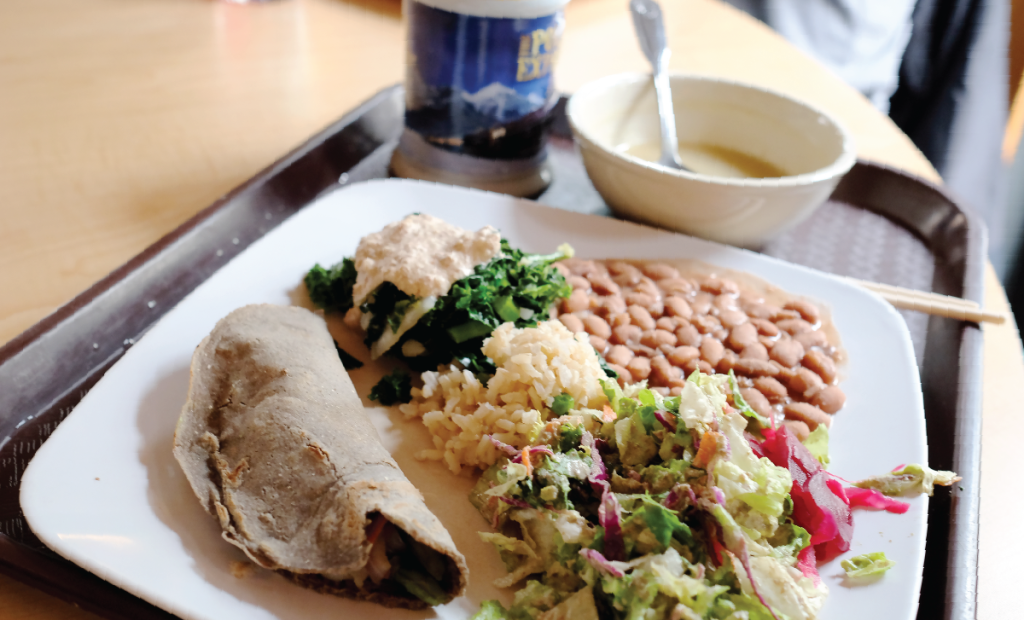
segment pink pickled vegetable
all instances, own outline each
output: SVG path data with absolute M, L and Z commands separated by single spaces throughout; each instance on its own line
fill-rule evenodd
M 877 510 L 885 510 L 892 513 L 901 514 L 905 513 L 910 509 L 910 504 L 888 497 L 874 489 L 866 489 L 855 487 L 847 487 L 845 492 L 850 502 L 851 508 L 869 508 Z

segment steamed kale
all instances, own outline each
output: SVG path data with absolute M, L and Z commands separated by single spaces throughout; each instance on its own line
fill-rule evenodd
M 503 322 L 514 322 L 517 328 L 529 327 L 548 317 L 549 308 L 560 298 L 568 297 L 573 289 L 552 263 L 572 256 L 572 249 L 566 244 L 550 255 L 534 255 L 512 248 L 503 238 L 500 254 L 487 263 L 476 267 L 472 274 L 454 283 L 451 288 L 389 351 L 389 355 L 403 359 L 416 371 L 435 370 L 439 365 L 457 361 L 481 378 L 495 373 L 494 364 L 481 353 L 482 341 Z M 347 258 L 327 271 L 317 264 L 305 277 L 311 300 L 321 308 L 343 312 L 352 307 L 352 290 L 356 277 L 353 260 Z M 371 315 L 365 341 L 368 346 L 379 339 L 386 329 L 395 330 L 405 311 L 417 299 L 404 293 L 392 284 L 386 283 L 379 287 L 359 309 Z M 403 356 L 402 344 L 413 340 L 423 345 L 422 354 L 412 357 Z
M 346 258 L 341 262 L 327 270 L 316 263 L 307 274 L 304 280 L 312 302 L 317 306 L 326 310 L 332 310 L 344 313 L 353 306 L 353 289 L 357 276 L 354 261 Z
M 377 401 L 386 406 L 389 406 L 400 403 L 408 403 L 411 399 L 411 391 L 412 385 L 410 375 L 401 369 L 395 369 L 392 373 L 383 377 L 371 390 L 368 399 Z

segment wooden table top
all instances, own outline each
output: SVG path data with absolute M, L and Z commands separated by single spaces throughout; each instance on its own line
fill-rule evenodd
M 279 0 L 262 4 L 238 5 L 212 0 L 8 0 L 0 5 L 0 292 L 0 344 L 5 343 L 376 91 L 403 80 L 404 36 L 398 0 Z M 854 134 L 860 157 L 888 164 L 933 181 L 941 181 L 931 165 L 895 125 L 846 84 L 753 19 L 713 0 L 664 0 L 674 70 L 728 77 L 772 87 L 813 103 L 841 119 Z M 624 0 L 573 0 L 567 10 L 567 27 L 555 73 L 559 88 L 570 92 L 592 79 L 622 71 L 646 71 L 646 64 L 634 39 Z M 1024 435 L 1024 417 L 1016 415 L 1017 400 L 1007 386 L 1024 384 L 1024 358 L 1015 326 L 985 326 L 983 484 L 987 489 L 1013 488 L 1015 438 Z M 996 532 L 1011 532 L 1023 500 L 982 494 L 979 615 L 1009 617 L 1019 611 L 1014 594 L 1024 542 Z M 0 574 L 0 616 L 15 619 L 83 619 L 96 617 Z M 986 307 L 1008 312 L 1005 296 L 990 266 L 986 276 Z

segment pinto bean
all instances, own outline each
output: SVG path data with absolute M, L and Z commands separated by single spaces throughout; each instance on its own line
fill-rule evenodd
M 702 337 L 696 328 L 691 323 L 678 328 L 675 333 L 679 344 L 695 347 L 699 346 L 701 343 Z
M 627 312 L 631 318 L 631 322 L 642 330 L 652 330 L 655 326 L 655 321 L 648 310 L 641 305 L 634 305 L 628 305 Z
M 633 265 L 624 261 L 613 260 L 606 263 L 607 269 L 613 276 L 625 274 L 635 274 L 638 279 L 642 276 L 640 269 Z
M 804 347 L 798 341 L 791 339 L 783 339 L 774 343 L 770 350 L 770 357 L 783 366 L 790 367 L 795 367 L 805 355 Z
M 748 322 L 748 318 L 746 314 L 738 310 L 724 310 L 719 312 L 718 318 L 722 325 L 727 328 L 733 328 Z
M 811 302 L 804 300 L 791 300 L 783 305 L 783 309 L 793 310 L 799 313 L 802 319 L 812 324 L 818 324 L 820 317 L 818 309 Z
M 647 379 L 651 372 L 651 363 L 649 359 L 645 357 L 633 357 L 626 366 L 630 372 L 635 381 L 641 381 Z
M 677 338 L 672 332 L 659 329 L 644 331 L 641 337 L 641 343 L 652 348 L 658 348 L 662 346 L 667 345 L 674 347 L 677 342 Z
M 777 340 L 766 336 L 759 335 L 758 340 L 762 345 L 769 349 L 773 347 L 776 341 Z
M 621 385 L 625 386 L 626 384 L 634 382 L 631 374 L 625 367 L 609 363 L 608 366 L 618 374 L 618 380 Z
M 651 360 L 651 371 L 649 379 L 653 385 L 669 385 L 675 380 L 681 379 L 682 375 L 681 371 L 670 363 L 666 357 L 662 356 L 658 356 Z
M 613 330 L 616 327 L 623 325 L 629 325 L 631 322 L 631 317 L 627 313 L 623 312 L 624 313 L 612 315 L 608 318 L 608 322 Z
M 562 302 L 563 312 L 577 312 L 585 310 L 590 307 L 590 299 L 586 291 L 582 289 L 576 289 Z
M 803 395 L 823 386 L 823 382 L 819 375 L 807 368 L 801 367 L 796 369 L 795 374 L 787 382 L 790 392 L 796 395 Z
M 659 354 L 657 349 L 645 345 L 639 342 L 632 343 L 632 342 L 626 345 L 637 355 L 653 358 Z
M 715 297 L 712 302 L 713 307 L 718 309 L 719 311 L 732 310 L 736 309 L 738 304 L 738 299 L 732 295 L 724 294 L 720 294 Z
M 838 386 L 827 386 L 822 389 L 814 392 L 809 402 L 829 414 L 833 414 L 837 412 L 844 406 L 846 398 L 845 394 Z
M 688 320 L 692 319 L 693 311 L 689 303 L 681 297 L 673 295 L 665 298 L 664 303 L 665 311 L 669 316 L 682 318 Z
M 729 335 L 729 331 L 724 328 L 720 328 L 711 332 L 711 336 L 720 341 L 724 342 Z
M 671 266 L 663 263 L 648 263 L 640 267 L 644 274 L 654 280 L 660 280 L 678 278 L 680 274 L 678 270 Z
M 721 327 L 721 325 L 715 317 L 708 315 L 696 315 L 690 320 L 691 324 L 695 326 L 700 333 L 707 334 L 712 332 Z
M 710 311 L 713 298 L 712 295 L 704 291 L 699 291 L 694 297 L 690 304 L 695 314 L 701 315 L 706 314 Z
M 672 332 L 679 328 L 682 324 L 674 317 L 665 316 L 658 318 L 655 322 L 656 329 L 661 329 Z
M 699 358 L 701 354 L 700 350 L 696 347 L 683 345 L 675 347 L 672 352 L 666 355 L 666 356 L 673 365 L 680 367 L 684 366 L 686 363 Z
M 825 353 L 818 349 L 812 349 L 805 354 L 802 361 L 804 366 L 817 373 L 826 384 L 830 384 L 834 382 L 836 378 L 836 368 L 834 362 Z
M 676 345 L 662 344 L 657 347 L 657 354 L 663 355 L 667 356 L 675 350 Z
M 813 325 L 802 319 L 798 318 L 791 318 L 777 321 L 775 323 L 778 328 L 792 335 L 794 335 L 814 330 L 813 329 Z
M 572 274 L 568 267 L 561 263 L 555 263 L 553 266 L 562 276 L 568 279 Z
M 653 280 L 647 277 L 642 277 L 636 285 L 634 289 L 638 292 L 650 295 L 653 297 L 658 298 L 662 297 L 661 289 L 658 286 Z
M 571 275 L 586 276 L 592 273 L 605 273 L 604 267 L 598 265 L 595 261 L 576 258 L 562 260 L 558 265 L 568 270 Z
M 575 275 L 571 275 L 567 278 L 567 282 L 575 289 L 581 289 L 585 291 L 590 290 L 590 281 L 584 277 Z
M 801 442 L 805 441 L 810 434 L 810 429 L 805 422 L 798 420 L 784 420 L 783 425 L 787 427 L 796 437 Z
M 597 336 L 591 335 L 589 338 L 589 340 L 594 349 L 600 354 L 603 354 L 608 347 L 608 343 L 606 339 Z
M 752 377 L 763 376 L 775 376 L 779 371 L 769 362 L 759 360 L 738 358 L 734 366 L 734 371 L 738 374 Z
M 739 293 L 739 287 L 734 281 L 713 276 L 699 280 L 701 290 L 706 291 L 715 295 L 720 295 L 724 293 L 735 295 Z
M 635 325 L 627 324 L 629 325 L 620 325 L 613 328 L 610 342 L 614 344 L 628 345 L 631 343 L 638 343 L 642 332 L 641 328 Z
M 757 329 L 750 323 L 744 323 L 732 329 L 727 340 L 727 344 L 735 351 L 741 351 L 752 344 L 757 343 Z
M 596 304 L 592 303 L 592 307 L 595 313 L 608 320 L 610 316 L 624 313 L 626 309 L 625 301 L 619 296 L 600 296 L 592 294 L 592 300 L 596 300 Z
M 693 284 L 685 278 L 678 277 L 676 278 L 661 279 L 656 282 L 665 295 L 678 294 L 676 295 L 684 296 L 690 293 L 694 290 Z
M 720 341 L 710 338 L 706 338 L 701 344 L 700 349 L 701 353 L 701 357 L 711 365 L 714 366 L 721 360 L 724 353 L 724 347 Z
M 710 374 L 714 373 L 715 369 L 710 363 L 705 360 L 698 360 L 698 366 L 700 370 L 703 374 Z
M 805 349 L 809 349 L 813 347 L 826 347 L 828 343 L 826 335 L 820 330 L 815 330 L 811 331 L 805 332 L 793 336 L 793 339 L 801 344 Z
M 588 334 L 606 339 L 610 337 L 611 333 L 611 328 L 607 322 L 599 316 L 593 315 L 586 315 L 582 320 L 584 327 Z
M 611 276 L 612 280 L 622 288 L 631 288 L 636 286 L 640 281 L 642 275 L 638 270 L 634 272 L 626 272 Z
M 770 403 L 764 395 L 758 390 L 754 388 L 740 388 L 740 394 L 750 407 L 756 412 L 762 416 L 769 418 L 774 415 L 774 411 Z
M 744 312 L 752 319 L 770 320 L 774 313 L 773 307 L 761 302 L 751 303 L 741 306 Z
M 787 419 L 796 420 L 804 422 L 812 431 L 820 425 L 828 427 L 831 425 L 831 417 L 820 409 L 808 403 L 800 402 L 790 402 L 783 407 L 783 412 Z
M 793 310 L 788 310 L 780 308 L 777 308 L 774 314 L 771 318 L 771 320 L 777 323 L 782 320 L 797 319 L 802 319 L 799 313 Z
M 621 292 L 619 285 L 614 282 L 611 278 L 606 275 L 600 274 L 589 275 L 588 278 L 590 280 L 592 289 L 600 295 L 619 295 Z
M 636 307 L 643 308 L 646 313 L 650 316 L 656 314 L 660 316 L 662 314 L 663 306 L 660 300 L 648 294 L 635 292 L 632 292 L 626 295 L 626 301 L 629 307 Z
M 627 347 L 623 345 L 613 345 L 605 356 L 605 360 L 610 364 L 620 365 L 618 366 L 626 367 L 630 361 L 634 356 L 633 352 Z
M 739 358 L 735 352 L 729 349 L 724 349 L 722 358 L 716 366 L 716 371 L 723 374 L 727 374 L 734 369 L 736 362 Z
M 576 315 L 570 313 L 566 313 L 559 316 L 559 321 L 573 333 L 578 333 L 584 331 L 584 326 L 582 320 Z
M 777 326 L 768 320 L 757 318 L 753 318 L 749 320 L 757 329 L 759 334 L 772 338 L 778 336 L 780 332 Z
M 772 403 L 780 403 L 785 401 L 788 397 L 788 392 L 785 386 L 776 379 L 772 377 L 756 377 L 753 382 L 754 387 L 760 391 Z
M 767 361 L 769 360 L 769 356 L 767 348 L 759 342 L 756 342 L 744 348 L 740 354 L 740 357 L 744 359 L 749 359 Z

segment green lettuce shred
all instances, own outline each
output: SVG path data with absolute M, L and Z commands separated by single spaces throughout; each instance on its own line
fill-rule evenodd
M 841 566 L 846 573 L 847 577 L 854 579 L 859 579 L 875 577 L 882 575 L 894 566 L 895 562 L 887 558 L 884 552 L 874 552 L 856 556 L 842 561 Z

